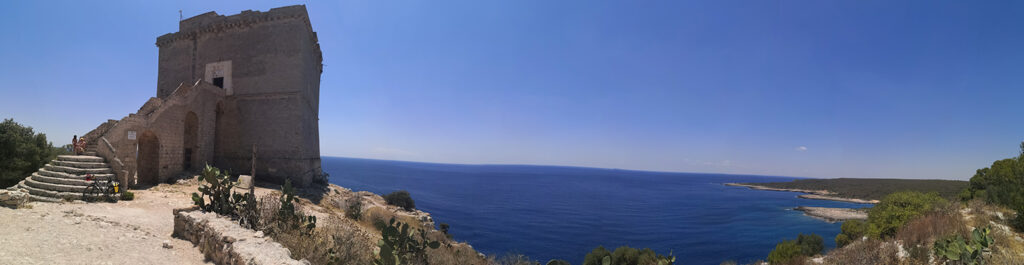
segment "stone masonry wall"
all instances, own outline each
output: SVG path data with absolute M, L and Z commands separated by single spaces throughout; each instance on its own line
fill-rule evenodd
M 309 264 L 306 260 L 299 261 L 292 259 L 288 249 L 264 236 L 263 233 L 243 228 L 233 221 L 227 218 L 218 216 L 214 213 L 206 213 L 190 208 L 174 210 L 174 227 L 173 236 L 187 240 L 196 245 L 206 258 L 217 264 L 249 264 L 253 265 L 264 264 L 292 264 L 296 265 Z

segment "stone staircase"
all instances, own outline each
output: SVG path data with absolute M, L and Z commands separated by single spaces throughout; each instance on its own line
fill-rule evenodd
M 34 201 L 59 202 L 66 199 L 81 200 L 85 188 L 93 182 L 86 180 L 85 174 L 92 174 L 93 178 L 106 179 L 112 179 L 116 178 L 110 167 L 102 157 L 95 156 L 95 146 L 87 146 L 87 151 L 80 155 L 61 155 L 18 184 L 16 187 L 29 190 L 30 198 Z

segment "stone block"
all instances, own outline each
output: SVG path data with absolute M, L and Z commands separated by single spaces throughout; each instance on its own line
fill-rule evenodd
M 250 189 L 253 185 L 253 180 L 252 176 L 248 175 L 239 175 L 237 183 L 235 187 L 237 188 L 244 189 Z
M 15 208 L 19 208 L 29 201 L 30 196 L 28 190 L 22 189 L 16 190 L 12 190 L 7 189 L 3 190 L 0 190 L 0 205 L 6 207 Z

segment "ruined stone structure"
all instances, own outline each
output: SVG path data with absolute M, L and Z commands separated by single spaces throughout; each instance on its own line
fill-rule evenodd
M 210 12 L 180 21 L 179 31 L 158 37 L 159 61 L 156 97 L 150 98 L 138 111 L 119 120 L 109 120 L 84 136 L 95 146 L 97 155 L 106 159 L 114 173 L 123 181 L 150 184 L 164 182 L 184 172 L 200 168 L 207 164 L 227 169 L 236 174 L 249 174 L 255 156 L 256 180 L 280 183 L 289 178 L 298 187 L 321 181 L 318 122 L 320 76 L 322 72 L 322 55 L 305 7 L 299 5 L 271 9 L 267 12 L 245 11 L 237 15 L 225 16 Z

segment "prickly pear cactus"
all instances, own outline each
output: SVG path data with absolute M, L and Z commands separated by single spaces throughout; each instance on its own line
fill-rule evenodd
M 374 262 L 375 265 L 390 265 L 407 264 L 415 260 L 421 261 L 425 261 L 425 252 L 426 248 L 437 249 L 441 244 L 437 241 L 427 240 L 425 231 L 421 229 L 412 230 L 408 224 L 396 221 L 393 216 L 388 223 L 381 231 L 382 235 L 382 239 L 378 241 L 379 250 L 375 251 L 377 258 Z

